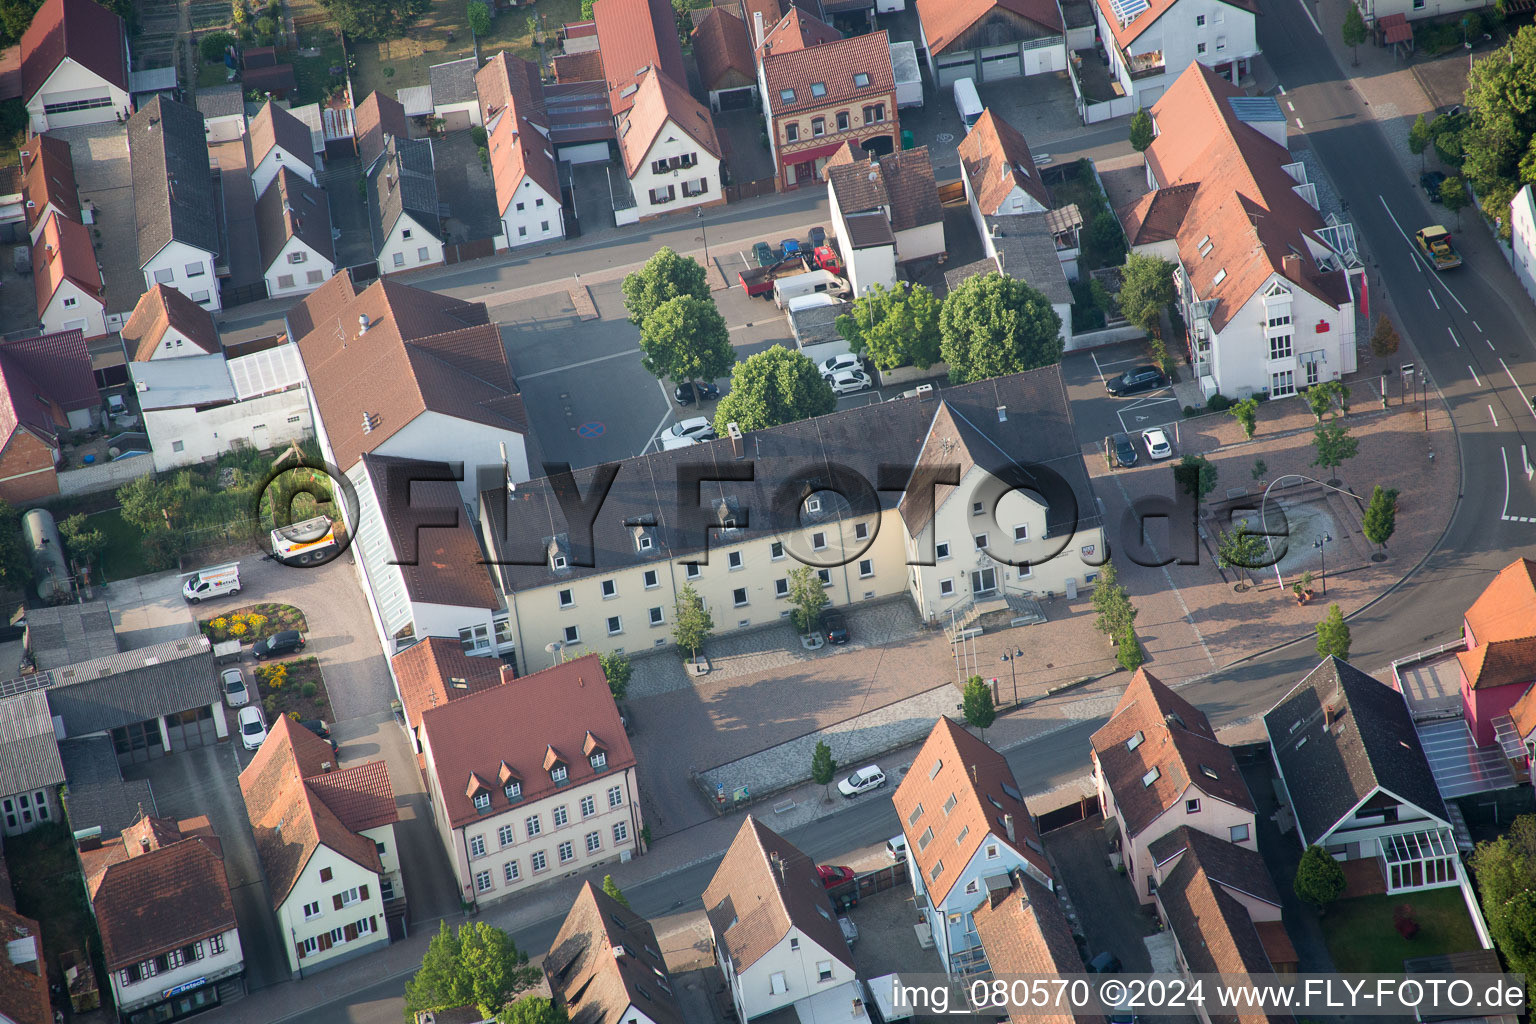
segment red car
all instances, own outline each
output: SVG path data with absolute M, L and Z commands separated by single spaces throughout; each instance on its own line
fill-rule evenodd
M 854 879 L 855 875 L 852 869 L 846 866 L 818 865 L 817 872 L 825 888 L 830 889 Z

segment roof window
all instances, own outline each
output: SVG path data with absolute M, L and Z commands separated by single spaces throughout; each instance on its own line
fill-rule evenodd
M 1148 787 L 1160 778 L 1160 768 L 1155 766 L 1143 775 L 1141 780 L 1144 787 Z
M 1215 769 L 1205 764 L 1200 764 L 1200 771 L 1209 778 L 1214 780 L 1219 778 L 1218 774 Z
M 824 82 L 813 82 L 810 88 L 812 96 L 818 98 L 824 97 L 828 91 Z
M 857 88 L 862 88 L 867 87 L 870 83 L 870 79 L 868 74 L 863 72 L 856 72 L 853 76 L 854 83 Z
M 1219 285 L 1225 280 L 1227 273 L 1224 268 L 1217 272 L 1212 281 L 1212 285 Z
M 1127 750 L 1134 750 L 1144 742 L 1145 736 L 1143 731 L 1138 730 L 1135 734 L 1126 741 Z
M 779 96 L 782 103 L 793 103 L 795 100 L 795 90 L 791 88 L 780 89 Z

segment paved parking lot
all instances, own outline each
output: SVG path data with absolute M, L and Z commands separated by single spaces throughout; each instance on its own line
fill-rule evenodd
M 1105 436 L 1122 431 L 1137 434 L 1150 427 L 1164 426 L 1173 441 L 1177 424 L 1182 420 L 1182 408 L 1172 387 L 1116 399 L 1105 391 L 1104 380 L 1147 362 L 1145 345 L 1140 342 L 1127 342 L 1083 352 L 1069 353 L 1062 359 L 1062 368 L 1072 406 L 1072 414 L 1079 440 L 1086 446 L 1101 445 Z
M 80 200 L 92 202 L 96 212 L 93 232 L 99 232 L 97 258 L 102 268 L 106 291 L 106 313 L 129 314 L 145 289 L 139 266 L 136 228 L 126 131 L 121 123 L 108 123 L 59 129 L 49 133 L 69 142 Z

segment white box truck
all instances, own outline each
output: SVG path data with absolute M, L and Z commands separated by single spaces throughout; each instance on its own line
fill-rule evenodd
M 192 604 L 198 604 L 201 600 L 222 596 L 238 594 L 241 588 L 238 563 L 207 568 L 191 573 L 185 581 L 182 590 L 184 599 Z
M 967 76 L 955 80 L 953 87 L 956 107 L 964 126 L 967 135 L 985 111 L 981 102 L 973 80 Z
M 829 271 L 823 269 L 819 269 L 776 280 L 774 286 L 774 297 L 777 307 L 784 310 L 792 300 L 809 295 L 826 292 L 839 293 L 846 287 L 844 281 Z

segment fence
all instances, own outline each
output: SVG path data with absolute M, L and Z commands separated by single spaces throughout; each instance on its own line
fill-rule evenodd
M 728 203 L 739 202 L 746 199 L 775 193 L 776 179 L 769 177 L 750 182 L 732 184 L 724 186 L 723 192 Z
M 495 238 L 485 238 L 461 243 L 452 243 L 444 245 L 444 264 L 450 265 L 466 261 L 488 257 L 495 253 Z
M 903 857 L 892 864 L 873 871 L 856 875 L 853 879 L 828 889 L 828 896 L 839 909 L 856 904 L 859 899 L 891 889 L 908 881 L 909 872 L 907 859 Z
M 111 490 L 142 476 L 154 472 L 153 458 L 147 453 L 115 461 L 57 473 L 60 497 Z

